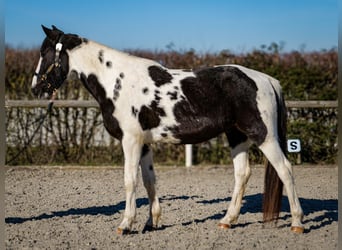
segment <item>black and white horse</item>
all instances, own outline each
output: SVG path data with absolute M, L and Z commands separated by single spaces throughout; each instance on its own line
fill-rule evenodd
M 150 205 L 150 216 L 146 224 L 150 229 L 157 228 L 161 214 L 161 210 L 155 187 L 155 175 L 153 167 L 152 153 L 149 144 L 155 142 L 164 142 L 178 144 L 192 144 L 202 142 L 223 133 L 227 135 L 234 164 L 235 182 L 231 201 L 226 214 L 219 223 L 220 228 L 229 228 L 238 218 L 246 185 L 251 173 L 248 158 L 248 149 L 252 143 L 256 144 L 268 160 L 265 177 L 265 190 L 263 202 L 264 221 L 276 220 L 279 215 L 282 193 L 284 184 L 289 201 L 292 218 L 292 231 L 302 233 L 304 228 L 301 222 L 303 214 L 295 189 L 291 165 L 285 155 L 286 111 L 279 81 L 263 73 L 237 65 L 224 65 L 194 70 L 168 69 L 156 62 L 123 53 L 73 34 L 65 34 L 54 26 L 50 29 L 43 26 L 46 37 L 40 49 L 40 59 L 32 83 L 32 92 L 38 96 L 52 97 L 60 86 L 69 79 L 78 77 L 100 105 L 105 127 L 112 136 L 121 141 L 124 154 L 124 180 L 126 192 L 126 205 L 123 220 L 119 226 L 118 233 L 130 232 L 136 213 L 136 189 L 138 168 L 141 167 L 143 182 L 148 194 Z

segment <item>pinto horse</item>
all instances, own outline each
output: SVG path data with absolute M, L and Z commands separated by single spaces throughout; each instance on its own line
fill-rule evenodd
M 248 148 L 255 143 L 268 160 L 266 167 L 263 204 L 264 222 L 277 221 L 279 214 L 284 184 L 289 201 L 292 218 L 291 230 L 300 234 L 305 230 L 301 222 L 303 213 L 295 188 L 291 165 L 285 156 L 286 126 L 286 110 L 281 88 L 277 80 L 263 73 L 237 65 L 224 65 L 193 70 L 168 69 L 154 61 L 126 54 L 73 34 L 66 34 L 54 26 L 50 29 L 42 26 L 46 36 L 40 50 L 40 59 L 32 81 L 32 92 L 39 97 L 53 98 L 58 88 L 69 79 L 79 78 L 85 87 L 98 102 L 103 116 L 104 125 L 110 135 L 119 140 L 122 144 L 124 155 L 124 179 L 126 198 L 124 217 L 117 230 L 119 234 L 130 232 L 136 215 L 136 190 L 138 169 L 140 164 L 144 186 L 147 191 L 150 207 L 149 217 L 145 228 L 156 229 L 162 212 L 155 188 L 155 176 L 151 149 L 149 145 L 154 142 L 162 142 L 178 144 L 190 144 L 199 143 L 225 133 L 231 148 L 235 177 L 234 190 L 226 215 L 220 220 L 219 228 L 229 228 L 238 218 L 245 189 L 251 173 L 248 158 Z

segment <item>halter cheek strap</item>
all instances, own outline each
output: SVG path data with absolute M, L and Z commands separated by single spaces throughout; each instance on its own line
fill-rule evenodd
M 62 50 L 63 44 L 59 41 L 56 45 L 55 62 L 55 66 L 58 67 L 60 66 L 60 61 L 59 61 L 60 59 L 59 58 L 61 50 Z

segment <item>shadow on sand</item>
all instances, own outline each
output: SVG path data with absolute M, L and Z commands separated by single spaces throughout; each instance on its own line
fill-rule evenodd
M 318 229 L 337 221 L 338 219 L 338 203 L 337 199 L 333 199 L 325 200 L 300 198 L 300 200 L 304 214 L 304 224 L 310 221 L 317 222 L 314 226 L 306 228 L 306 232 L 310 232 L 312 230 Z M 48 214 L 46 213 L 36 216 L 28 217 L 8 217 L 4 219 L 7 224 L 20 224 L 28 221 L 48 219 L 73 215 L 102 215 L 111 216 L 125 209 L 125 202 L 123 201 L 115 205 L 105 206 L 96 206 L 84 208 L 73 208 L 63 211 L 54 211 Z M 250 213 L 262 213 L 262 194 L 245 195 L 243 205 L 241 209 L 241 214 Z M 218 198 L 210 200 L 204 200 L 198 196 L 181 196 L 169 195 L 160 198 L 161 202 L 165 201 L 194 199 L 197 203 L 204 204 L 216 204 L 224 202 L 228 204 L 231 198 Z M 211 216 L 183 223 L 184 226 L 194 223 L 203 223 L 208 220 L 219 220 L 224 216 L 225 211 L 222 212 L 211 215 Z M 286 220 L 291 217 L 290 213 L 288 200 L 286 196 L 282 200 L 282 207 L 281 212 L 287 213 L 279 219 Z M 137 198 L 137 207 L 148 205 L 149 203 L 147 198 Z M 315 218 L 306 220 L 305 216 L 318 212 L 324 212 Z M 247 226 L 252 223 L 247 223 L 243 224 L 239 224 L 236 226 L 243 227 Z M 171 226 L 170 225 L 159 228 L 162 230 Z M 290 226 L 290 222 L 289 224 L 283 226 Z
M 318 229 L 331 224 L 338 221 L 338 199 L 331 199 L 325 200 L 319 199 L 315 199 L 299 198 L 303 211 L 304 215 L 304 219 L 303 221 L 304 225 L 309 222 L 317 222 L 317 224 L 305 229 L 306 234 L 312 230 Z M 243 205 L 241 209 L 241 214 L 250 213 L 262 213 L 262 194 L 254 194 L 245 196 Z M 282 203 L 281 212 L 287 213 L 278 219 L 286 220 L 291 218 L 290 210 L 287 196 L 283 196 Z M 231 199 L 230 196 L 229 198 L 198 201 L 198 203 L 209 204 L 224 202 L 228 203 Z M 224 216 L 226 211 L 222 211 L 222 213 L 218 213 L 207 218 L 200 220 L 194 222 L 204 222 L 209 219 L 220 219 Z M 311 214 L 318 212 L 324 212 L 318 216 L 312 219 L 305 219 L 305 217 Z M 245 227 L 252 223 L 246 223 L 244 224 L 238 224 L 238 226 Z M 283 227 L 290 227 L 290 221 L 287 225 L 283 225 Z

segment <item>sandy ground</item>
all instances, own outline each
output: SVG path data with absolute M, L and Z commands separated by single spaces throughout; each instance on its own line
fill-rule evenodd
M 281 217 L 277 226 L 263 226 L 261 208 L 264 169 L 260 167 L 252 167 L 252 172 L 238 223 L 232 229 L 222 230 L 216 226 L 225 213 L 233 188 L 233 167 L 194 167 L 187 170 L 183 167 L 173 168 L 156 168 L 158 180 L 157 187 L 163 211 L 161 229 L 151 232 L 142 232 L 148 213 L 148 202 L 140 177 L 137 196 L 137 219 L 131 234 L 122 236 L 116 234 L 116 228 L 122 219 L 124 209 L 123 168 L 99 168 L 95 169 L 77 168 L 9 168 L 6 172 L 6 191 L 5 195 L 6 209 L 5 245 L 7 249 L 321 249 L 337 249 L 338 231 L 337 219 L 338 215 L 338 173 L 337 166 L 295 166 L 294 170 L 297 188 L 305 215 L 304 220 L 306 230 L 304 234 L 298 235 L 290 232 L 290 215 L 287 199 L 284 195 Z

